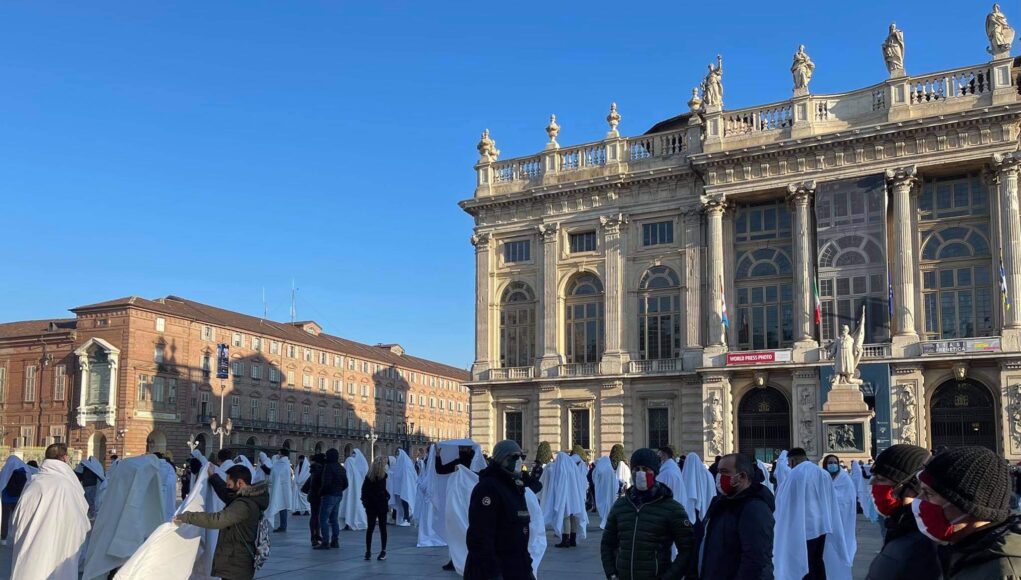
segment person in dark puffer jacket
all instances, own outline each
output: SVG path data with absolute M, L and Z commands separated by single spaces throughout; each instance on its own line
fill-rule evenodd
M 669 488 L 654 480 L 661 462 L 655 452 L 646 448 L 635 451 L 630 460 L 635 485 L 615 502 L 608 515 L 601 543 L 601 557 L 605 576 L 611 580 L 633 580 L 682 578 L 689 565 L 693 550 L 693 534 L 691 524 L 684 509 L 673 497 Z M 671 546 L 676 546 L 679 554 L 671 563 Z
M 340 455 L 338 449 L 332 448 L 326 451 L 321 480 L 320 491 L 321 498 L 319 522 L 320 523 L 321 543 L 313 548 L 318 550 L 334 548 L 339 548 L 339 507 L 344 493 L 348 485 L 346 471 L 340 463 Z

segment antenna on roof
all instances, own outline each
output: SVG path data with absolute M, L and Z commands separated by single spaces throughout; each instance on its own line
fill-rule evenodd
M 268 308 L 266 300 L 265 288 L 263 286 L 262 291 L 262 300 L 264 308 L 264 314 L 263 318 L 264 320 L 268 319 Z
M 297 288 L 295 286 L 293 278 L 292 280 L 291 299 L 290 316 L 292 325 L 296 320 L 296 306 L 295 304 Z

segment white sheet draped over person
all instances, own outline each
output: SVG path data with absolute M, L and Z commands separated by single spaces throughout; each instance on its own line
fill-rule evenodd
M 176 508 L 176 502 L 177 476 L 175 468 L 167 461 L 154 455 L 158 459 L 159 463 L 160 482 L 162 503 L 164 512 L 164 521 L 169 521 L 172 517 Z
M 423 472 L 419 486 L 431 507 L 427 522 L 419 518 L 419 547 L 449 545 L 446 533 L 446 517 L 447 483 L 457 466 L 466 463 L 475 474 L 485 468 L 486 464 L 480 446 L 470 439 L 441 441 L 431 449 L 426 468 Z M 418 506 L 419 513 L 423 513 L 423 506 Z
M 252 464 L 246 455 L 237 455 L 233 461 L 233 465 L 244 465 L 249 468 L 249 469 L 252 474 L 252 481 L 253 485 L 264 482 L 266 479 L 264 472 L 259 468 Z M 224 473 L 228 468 L 224 468 Z
M 845 470 L 840 469 L 832 481 L 841 524 L 843 528 L 843 535 L 847 557 L 852 563 L 857 550 L 856 531 L 858 491 L 851 478 Z
M 19 457 L 15 455 L 9 455 L 0 469 L 0 490 L 4 490 L 10 482 L 12 476 L 18 469 L 23 470 L 26 479 L 25 484 L 29 482 L 34 474 L 38 473 L 38 469 L 28 465 Z M 4 514 L 0 511 L 0 517 L 10 517 L 10 514 Z M 0 503 L 0 510 L 4 509 L 4 504 Z M 6 545 L 6 540 L 4 540 L 4 545 Z
M 617 479 L 620 484 L 620 491 L 621 493 L 629 488 L 632 484 L 632 473 L 630 467 L 625 461 L 621 460 L 618 464 L 616 470 L 616 475 Z
M 153 455 L 144 455 L 136 457 L 122 459 L 116 469 L 110 471 L 108 488 L 102 506 L 97 515 L 88 543 L 82 580 L 106 580 L 109 572 L 123 565 L 145 541 L 153 531 L 168 520 L 164 512 L 163 493 L 161 482 L 161 465 L 167 465 L 165 461 Z
M 773 555 L 774 561 L 774 577 L 778 580 L 801 580 L 809 571 L 808 541 L 826 535 L 823 559 L 827 580 L 849 580 L 851 576 L 852 559 L 847 553 L 844 532 L 830 474 L 812 462 L 805 461 L 793 469 L 778 488 L 776 502 Z
M 594 488 L 596 509 L 600 517 L 600 528 L 604 529 L 609 512 L 618 497 L 619 491 L 621 486 L 617 474 L 613 469 L 611 459 L 607 456 L 602 456 L 595 463 L 592 474 Z
M 445 541 L 436 534 L 433 528 L 433 524 L 435 517 L 435 508 L 431 498 L 431 492 L 430 485 L 433 479 L 430 475 L 435 472 L 436 445 L 434 444 L 429 446 L 429 451 L 416 480 L 416 500 L 413 513 L 418 526 L 417 547 L 437 547 L 446 545 Z
M 260 462 L 270 469 L 269 484 L 269 505 L 263 516 L 270 520 L 275 530 L 280 525 L 279 518 L 279 512 L 290 512 L 293 508 L 293 474 L 289 458 L 283 455 L 277 454 L 270 460 L 264 453 L 260 453 Z
M 764 462 L 760 460 L 756 460 L 756 464 L 762 478 L 763 478 L 762 485 L 766 487 L 770 492 L 775 494 L 775 489 L 770 477 L 770 470 L 768 465 Z
M 96 494 L 96 499 L 95 512 L 98 513 L 102 506 L 104 499 L 106 490 L 108 489 L 109 483 L 109 479 L 122 459 L 116 459 L 111 462 L 109 467 L 106 471 L 106 477 L 99 485 Z
M 717 494 L 715 479 L 701 459 L 696 453 L 690 453 L 685 457 L 684 467 L 680 474 L 684 485 L 684 498 L 680 503 L 684 506 L 690 520 L 693 524 L 704 517 L 712 500 Z
M 309 458 L 301 457 L 294 476 L 292 487 L 292 508 L 295 513 L 305 513 L 310 512 L 311 508 L 306 494 L 301 492 L 301 489 L 311 476 Z
M 82 475 L 89 475 L 84 472 L 88 470 L 97 481 L 94 485 L 87 485 L 83 482 L 86 500 L 90 508 L 89 515 L 90 519 L 94 519 L 97 510 L 96 499 L 100 485 L 104 482 L 106 475 L 102 463 L 90 455 L 89 457 L 81 461 L 75 469 L 75 472 Z
M 859 460 L 852 460 L 851 467 L 850 477 L 855 486 L 858 502 L 862 510 L 863 515 L 871 522 L 874 523 L 878 520 L 878 513 L 872 496 L 870 479 L 865 477 L 862 465 Z
M 159 526 L 120 569 L 115 576 L 114 580 L 149 580 L 155 578 L 162 580 L 210 580 L 210 568 L 205 567 L 205 561 L 210 560 L 215 547 L 208 544 L 208 530 L 187 524 L 179 525 L 169 521 Z M 175 513 L 207 511 L 209 486 L 207 469 L 203 468 L 195 477 L 195 484 Z M 201 558 L 208 553 L 209 558 Z
M 417 483 L 418 476 L 411 459 L 404 450 L 398 450 L 387 481 L 392 486 L 390 506 L 397 511 L 397 526 L 407 526 L 406 520 L 411 518 L 416 509 Z M 407 504 L 407 513 L 405 513 L 405 504 Z
M 792 471 L 788 462 L 788 450 L 782 450 L 776 461 L 776 466 L 774 470 L 774 476 L 776 480 L 776 488 L 775 493 L 779 493 L 780 489 L 786 478 Z
M 368 526 L 367 515 L 361 500 L 361 487 L 368 473 L 369 464 L 360 449 L 355 449 L 350 457 L 344 462 L 348 483 L 347 489 L 344 493 L 339 510 L 339 516 L 341 529 L 347 527 L 353 530 L 365 530 Z
M 587 487 L 587 479 L 580 469 L 578 462 L 585 463 L 579 459 L 560 451 L 553 462 L 546 466 L 540 479 L 543 485 L 540 503 L 543 512 L 544 526 L 552 528 L 557 536 L 563 536 L 564 532 L 563 527 L 565 518 L 573 516 L 578 519 L 579 528 L 576 534 L 585 539 L 588 517 L 585 507 L 585 491 Z
M 13 579 L 79 580 L 79 558 L 90 527 L 87 504 L 82 487 L 70 466 L 61 459 L 45 459 L 37 472 L 26 485 L 12 516 L 11 531 L 13 538 Z

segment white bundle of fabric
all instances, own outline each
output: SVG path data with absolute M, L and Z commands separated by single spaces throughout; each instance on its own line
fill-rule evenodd
M 875 523 L 878 518 L 878 512 L 871 494 L 871 483 L 864 475 L 863 467 L 860 461 L 854 460 L 851 465 L 851 471 L 850 476 L 855 485 L 857 494 L 858 502 L 861 507 L 863 514 L 868 518 L 870 522 Z
M 163 524 L 155 530 L 143 544 L 120 569 L 116 575 L 114 580 L 148 580 L 154 578 L 165 580 L 206 580 L 209 576 L 209 571 L 203 568 L 203 560 L 198 557 L 207 551 L 211 556 L 212 550 L 206 544 L 206 530 L 192 525 L 179 525 L 171 522 Z M 207 469 L 203 469 L 196 477 L 196 483 L 191 489 L 188 496 L 174 514 L 206 511 L 207 490 L 209 486 Z
M 110 466 L 106 473 L 106 477 L 97 487 L 94 511 L 98 513 L 102 506 L 105 494 L 109 486 L 109 480 L 121 460 L 117 459 L 112 461 Z
M 11 529 L 13 536 L 13 567 L 12 578 L 21 579 L 79 580 L 79 557 L 90 528 L 88 517 L 88 508 L 81 485 L 69 465 L 59 460 L 44 460 L 39 471 L 25 487 L 12 516 Z
M 603 456 L 596 461 L 592 476 L 594 488 L 596 508 L 601 520 L 599 528 L 604 529 L 609 512 L 618 497 L 619 481 L 617 475 L 613 468 L 609 457 Z
M 95 524 L 89 538 L 82 580 L 105 580 L 111 571 L 123 565 L 144 542 L 154 530 L 166 521 L 162 503 L 161 474 L 161 464 L 167 465 L 165 461 L 153 455 L 145 455 L 121 460 L 116 469 L 111 471 L 107 493 L 101 509 L 97 514 Z
M 417 547 L 434 547 L 445 546 L 446 542 L 435 531 L 433 525 L 435 518 L 435 508 L 431 496 L 432 492 L 431 485 L 434 478 L 430 474 L 435 474 L 436 446 L 431 445 L 425 462 L 417 478 L 415 507 L 413 511 L 414 517 L 418 524 L 418 538 Z
M 348 481 L 348 489 L 344 492 L 339 511 L 342 529 L 345 525 L 353 530 L 363 530 L 368 527 L 367 516 L 361 500 L 361 489 L 369 467 L 367 460 L 359 449 L 355 449 L 351 457 L 346 460 L 344 464 Z
M 681 470 L 677 462 L 672 459 L 668 459 L 661 464 L 657 475 L 656 480 L 670 489 L 673 495 L 673 499 L 683 506 L 685 506 L 685 499 L 689 495 L 687 491 Z M 689 519 L 694 523 L 694 516 L 689 514 Z
M 397 511 L 397 525 L 402 525 L 406 518 L 404 517 L 415 513 L 416 505 L 417 474 L 410 458 L 403 450 L 399 450 L 388 478 L 388 482 L 392 480 L 391 504 Z M 407 503 L 409 514 L 405 514 L 402 501 Z
M 786 478 L 792 471 L 788 463 L 788 450 L 783 450 L 778 456 L 774 475 L 776 479 L 776 492 L 778 494 Z
M 621 460 L 616 469 L 616 475 L 622 491 L 631 487 L 632 483 L 632 473 L 630 467 L 625 461 Z
M 841 524 L 843 528 L 843 535 L 846 555 L 852 563 L 857 550 L 856 533 L 857 500 L 858 496 L 857 489 L 851 478 L 845 470 L 840 469 L 836 477 L 832 481 Z
M 852 559 L 846 552 L 847 546 L 830 475 L 816 464 L 806 461 L 792 469 L 779 488 L 776 498 L 773 557 L 774 561 L 774 577 L 778 580 L 800 580 L 809 572 L 807 546 L 807 541 L 826 535 L 824 558 L 827 580 L 849 580 L 851 576 Z
M 243 465 L 249 468 L 252 475 L 252 484 L 263 483 L 266 479 L 265 473 L 259 468 L 252 464 L 246 455 L 237 455 L 231 465 Z M 224 471 L 225 471 L 230 468 L 225 468 Z M 260 452 L 263 457 L 264 453 Z
M 578 535 L 582 538 L 586 538 L 586 528 L 589 521 L 585 507 L 585 492 L 587 488 L 587 471 L 583 475 L 584 462 L 560 451 L 553 462 L 546 467 L 541 478 L 543 482 L 543 497 L 541 502 L 543 514 L 544 525 L 553 529 L 556 535 L 562 536 L 564 519 L 571 516 L 576 517 L 579 523 Z
M 269 504 L 263 516 L 272 522 L 275 528 L 278 524 L 278 515 L 280 511 L 290 512 L 293 508 L 293 495 L 292 491 L 293 477 L 290 461 L 287 456 L 275 455 L 271 462 L 264 453 L 261 458 L 264 466 L 268 461 L 270 470 L 269 487 Z
M 84 469 L 88 469 L 94 473 L 101 481 L 105 479 L 105 471 L 102 464 L 98 460 L 91 456 L 88 457 L 88 458 L 80 462 L 79 466 Z
M 696 453 L 689 453 L 686 457 L 684 467 L 681 473 L 685 496 L 681 502 L 684 506 L 689 518 L 693 523 L 704 518 L 712 499 L 717 495 L 715 479 L 701 459 Z
M 440 441 L 430 452 L 429 460 L 420 480 L 419 487 L 432 505 L 431 521 L 423 525 L 423 521 L 419 518 L 419 547 L 448 545 L 446 533 L 446 515 L 447 483 L 452 474 L 439 474 L 436 470 L 437 463 L 449 464 L 458 459 L 460 447 L 471 447 L 474 452 L 470 467 L 471 471 L 478 473 L 487 466 L 479 445 L 470 439 Z M 427 535 L 423 535 L 425 530 L 429 531 Z
M 773 484 L 770 478 L 770 470 L 768 465 L 764 462 L 760 460 L 756 460 L 756 464 L 763 478 L 764 478 L 762 484 L 771 492 L 775 493 L 775 489 Z
M 292 489 L 292 509 L 297 512 L 310 512 L 311 508 L 306 494 L 300 491 L 310 477 L 310 463 L 307 457 L 301 460 L 294 477 Z

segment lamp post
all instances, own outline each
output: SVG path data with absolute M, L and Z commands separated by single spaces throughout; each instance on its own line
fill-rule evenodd
M 224 412 L 226 380 L 229 376 L 229 348 L 227 344 L 222 343 L 217 345 L 217 378 L 221 380 L 220 387 L 220 412 L 219 419 L 223 420 L 224 416 Z M 233 428 L 232 422 L 231 418 L 227 418 L 223 425 L 218 425 L 217 417 L 213 417 L 210 421 L 210 427 L 213 434 L 219 435 L 219 448 L 223 449 L 223 439 L 225 434 L 229 436 Z
M 219 435 L 219 446 L 221 450 L 223 447 L 223 441 L 224 435 L 229 436 L 233 429 L 232 420 L 229 416 L 222 425 L 218 424 L 217 418 L 213 417 L 210 421 L 210 427 L 213 434 Z M 221 410 L 221 418 L 222 416 L 222 408 Z
M 370 467 L 374 460 L 374 445 L 378 437 L 373 428 L 370 428 L 369 433 L 366 434 L 365 437 L 369 444 L 370 458 Z

